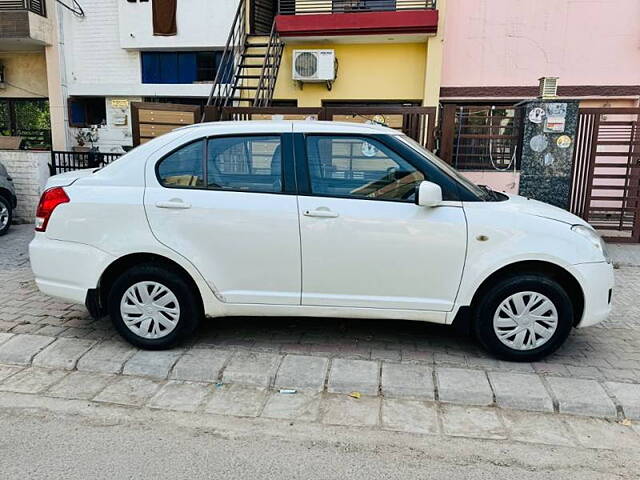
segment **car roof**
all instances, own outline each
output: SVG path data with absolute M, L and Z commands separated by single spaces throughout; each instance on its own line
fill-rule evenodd
M 396 130 L 374 123 L 339 122 L 327 121 L 305 120 L 295 120 L 291 121 L 283 120 L 258 120 L 254 121 L 226 121 L 199 123 L 182 127 L 176 130 L 182 130 L 201 129 L 206 130 L 206 134 L 227 133 L 262 133 L 270 131 L 272 132 L 331 133 L 351 133 L 370 134 L 374 133 L 391 134 L 395 135 L 401 133 Z

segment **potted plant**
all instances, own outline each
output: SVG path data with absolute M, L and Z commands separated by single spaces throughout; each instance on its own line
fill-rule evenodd
M 73 150 L 77 152 L 84 152 L 97 151 L 97 147 L 93 144 L 99 140 L 98 125 L 93 125 L 89 128 L 82 128 L 77 131 L 74 137 L 78 146 L 73 146 Z

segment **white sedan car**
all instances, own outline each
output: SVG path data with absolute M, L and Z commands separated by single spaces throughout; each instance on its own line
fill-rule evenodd
M 468 326 L 483 346 L 498 357 L 529 362 L 555 351 L 566 339 L 572 328 L 592 325 L 605 319 L 610 311 L 614 273 L 602 239 L 585 221 L 565 211 L 536 201 L 475 186 L 420 145 L 395 130 L 373 125 L 320 122 L 266 122 L 205 123 L 176 130 L 138 147 L 103 169 L 70 172 L 51 178 L 38 206 L 35 237 L 30 246 L 31 265 L 41 292 L 86 306 L 95 318 L 109 314 L 120 334 L 133 344 L 147 349 L 167 349 L 189 335 L 204 316 L 297 316 L 402 319 Z

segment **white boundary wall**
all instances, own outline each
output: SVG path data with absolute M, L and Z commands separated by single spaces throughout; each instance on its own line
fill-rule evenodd
M 15 185 L 18 203 L 14 215 L 14 223 L 32 223 L 35 219 L 35 212 L 39 199 L 49 175 L 49 164 L 51 152 L 46 151 L 4 150 L 0 150 L 0 162 L 5 166 Z

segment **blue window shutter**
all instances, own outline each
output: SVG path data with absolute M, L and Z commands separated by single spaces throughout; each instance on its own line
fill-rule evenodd
M 190 84 L 195 82 L 197 78 L 197 63 L 196 59 L 197 57 L 196 52 L 180 52 L 178 55 L 178 79 L 177 83 L 186 84 Z
M 160 70 L 160 83 L 168 84 L 172 84 L 179 83 L 178 78 L 178 52 L 163 52 L 158 54 L 161 55 Z
M 173 84 L 190 84 L 197 80 L 197 52 L 141 52 L 142 64 L 142 83 Z
M 142 83 L 162 83 L 160 78 L 161 64 L 161 53 L 153 52 L 142 52 Z
M 85 106 L 84 102 L 80 101 L 70 101 L 70 125 L 81 125 L 86 124 L 86 113 Z

